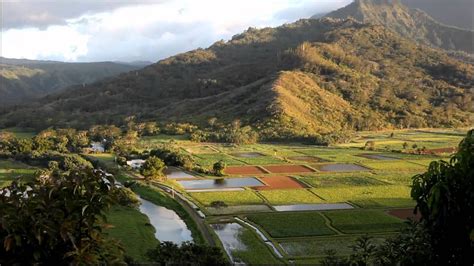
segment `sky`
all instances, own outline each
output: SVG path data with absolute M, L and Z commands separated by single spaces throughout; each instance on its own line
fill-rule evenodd
M 48 0 L 1 0 L 1 44 L 0 55 L 4 57 L 77 62 L 106 61 L 156 61 L 183 52 L 199 48 L 205 48 L 218 40 L 226 40 L 250 27 L 274 27 L 303 18 L 308 18 L 315 14 L 325 13 L 347 5 L 353 0 Z

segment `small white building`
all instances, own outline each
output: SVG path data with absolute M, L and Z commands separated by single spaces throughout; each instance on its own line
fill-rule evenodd
M 134 159 L 136 160 L 131 160 L 127 161 L 127 165 L 134 169 L 140 169 L 145 162 L 145 160 L 141 159 Z
M 94 152 L 100 153 L 104 153 L 105 152 L 105 148 L 103 144 L 100 142 L 92 142 L 91 145 L 91 150 Z

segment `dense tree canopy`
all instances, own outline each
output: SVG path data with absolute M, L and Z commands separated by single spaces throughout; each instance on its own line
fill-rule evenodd
M 453 156 L 449 162 L 439 161 L 432 162 L 427 172 L 423 174 L 415 176 L 413 183 L 412 196 L 417 202 L 417 210 L 421 213 L 423 221 L 429 231 L 436 261 L 448 265 L 472 264 L 474 261 L 474 242 L 472 238 L 474 233 L 474 132 L 472 129 L 459 146 L 458 152 Z
M 0 190 L 0 241 L 2 245 L 0 249 L 0 265 L 27 265 L 36 264 L 53 265 L 76 264 L 82 265 L 118 263 L 122 261 L 122 251 L 118 243 L 111 239 L 105 239 L 103 233 L 105 212 L 114 201 L 113 193 L 117 188 L 113 179 L 101 171 L 91 170 L 81 170 L 63 174 L 55 172 L 32 183 L 26 183 L 14 182 L 9 186 Z

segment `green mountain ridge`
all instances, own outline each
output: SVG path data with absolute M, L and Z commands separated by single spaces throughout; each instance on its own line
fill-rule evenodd
M 237 119 L 256 128 L 264 138 L 273 138 L 293 136 L 307 136 L 349 129 L 357 130 L 391 128 L 457 126 L 473 124 L 473 108 L 474 67 L 450 57 L 442 51 L 419 45 L 401 37 L 381 26 L 360 23 L 354 20 L 342 20 L 326 18 L 319 20 L 302 20 L 276 28 L 250 29 L 243 33 L 235 36 L 228 42 L 218 42 L 207 49 L 200 49 L 174 56 L 135 72 L 126 73 L 113 78 L 50 95 L 29 106 L 1 111 L 0 126 L 32 126 L 37 128 L 70 126 L 84 128 L 96 124 L 122 124 L 124 118 L 133 115 L 140 121 L 185 122 L 204 124 L 210 117 L 216 117 L 222 122 L 230 122 Z
M 474 16 L 473 12 L 474 8 L 474 1 L 470 0 L 448 0 L 450 1 L 442 0 L 401 0 L 402 3 L 412 9 L 416 8 L 422 10 L 428 14 L 433 18 L 443 24 L 455 26 L 460 28 L 474 30 Z
M 474 53 L 474 31 L 441 24 L 424 12 L 419 9 L 411 9 L 402 4 L 400 0 L 356 0 L 347 6 L 330 13 L 325 17 L 344 19 L 350 17 L 365 23 L 371 23 L 384 26 L 398 33 L 402 36 L 413 40 L 419 43 L 448 50 L 457 50 L 469 53 Z
M 92 83 L 103 78 L 115 76 L 121 73 L 131 71 L 140 68 L 139 66 L 134 66 L 109 62 L 79 63 L 68 63 L 52 61 L 45 61 L 21 59 L 13 59 L 0 57 L 0 104 L 7 105 L 24 103 L 68 87 L 72 85 Z

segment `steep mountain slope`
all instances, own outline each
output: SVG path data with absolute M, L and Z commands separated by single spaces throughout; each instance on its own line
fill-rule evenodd
M 447 26 L 439 23 L 424 12 L 418 9 L 410 9 L 402 4 L 399 0 L 355 0 L 354 2 L 345 7 L 330 13 L 326 17 L 337 18 L 346 18 L 351 17 L 362 22 L 383 25 L 405 37 L 426 45 L 430 45 L 448 50 L 458 50 L 470 53 L 474 53 L 474 31 L 470 30 Z
M 447 56 L 442 51 L 418 45 L 393 33 L 382 26 L 363 24 L 354 20 L 329 19 L 303 20 L 276 28 L 250 29 L 227 42 L 219 42 L 206 49 L 199 49 L 172 57 L 135 72 L 123 74 L 116 78 L 97 82 L 83 88 L 79 86 L 63 92 L 47 96 L 34 105 L 13 110 L 4 110 L 0 120 L 0 126 L 25 125 L 37 127 L 58 126 L 86 127 L 99 123 L 122 123 L 124 118 L 131 115 L 142 121 L 151 120 L 202 123 L 214 116 L 222 122 L 230 122 L 235 119 L 241 119 L 244 124 L 251 124 L 266 137 L 291 136 L 307 136 L 350 128 L 361 130 L 394 127 L 454 126 L 473 124 L 473 108 L 474 68 Z
M 91 83 L 103 78 L 113 76 L 139 68 L 140 67 L 124 64 L 120 64 L 109 62 L 87 63 L 67 63 L 51 61 L 41 61 L 18 59 L 0 58 L 0 104 L 4 105 L 20 103 L 44 96 L 49 93 L 54 92 L 72 85 L 87 83 Z
M 420 9 L 425 12 L 436 20 L 446 25 L 450 25 L 466 29 L 474 30 L 474 16 L 473 12 L 474 8 L 474 1 L 470 0 L 401 0 L 403 4 L 413 9 L 416 8 Z

